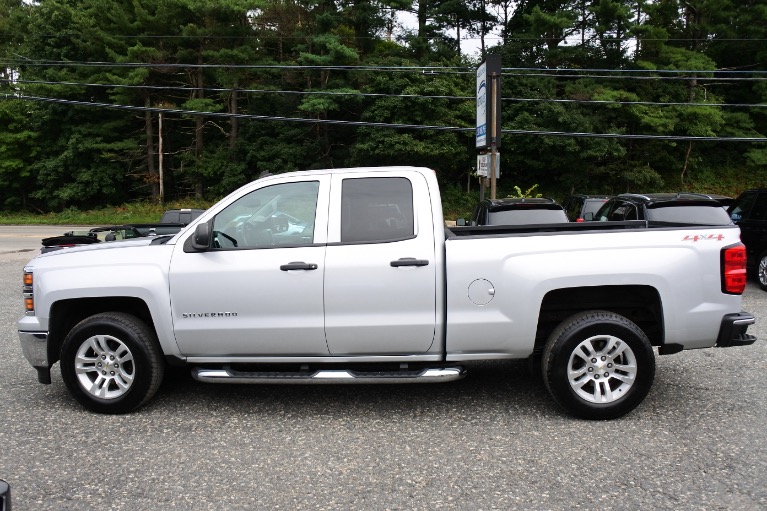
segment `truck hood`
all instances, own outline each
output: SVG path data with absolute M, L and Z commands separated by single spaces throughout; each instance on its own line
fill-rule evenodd
M 39 271 L 57 271 L 78 268 L 88 268 L 95 271 L 96 268 L 111 268 L 115 270 L 146 272 L 146 268 L 167 268 L 176 244 L 168 243 L 153 243 L 154 239 L 158 241 L 165 237 L 148 237 L 125 240 L 119 240 L 79 246 L 57 250 L 38 255 L 29 261 L 25 267 Z
M 81 252 L 93 252 L 107 250 L 112 250 L 151 245 L 153 241 L 164 237 L 154 237 L 149 237 L 110 241 L 64 248 L 44 253 L 39 254 L 37 258 L 44 258 L 61 256 Z

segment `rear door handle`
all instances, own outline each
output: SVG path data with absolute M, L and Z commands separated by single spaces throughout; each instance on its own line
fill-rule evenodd
M 280 266 L 280 270 L 284 271 L 299 270 L 316 270 L 318 267 L 318 265 L 313 263 L 297 262 L 290 262 L 292 263 L 285 264 Z
M 417 259 L 410 257 L 402 258 L 390 262 L 391 267 L 419 266 L 425 266 L 429 264 L 428 260 L 421 259 Z

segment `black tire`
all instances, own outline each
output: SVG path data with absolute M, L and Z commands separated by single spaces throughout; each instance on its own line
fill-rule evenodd
M 639 405 L 650 391 L 655 375 L 655 358 L 653 349 L 646 335 L 638 326 L 623 316 L 607 311 L 588 311 L 568 317 L 549 336 L 543 354 L 542 363 L 543 379 L 548 390 L 557 403 L 572 414 L 585 419 L 595 420 L 614 419 L 627 414 Z
M 764 252 L 758 257 L 755 272 L 756 281 L 759 285 L 761 289 L 767 291 L 767 252 Z
M 61 351 L 61 371 L 64 382 L 75 399 L 88 409 L 95 412 L 109 414 L 127 413 L 143 405 L 157 392 L 163 379 L 165 364 L 155 333 L 147 324 L 132 315 L 120 312 L 109 312 L 95 315 L 85 319 L 76 325 L 65 338 Z

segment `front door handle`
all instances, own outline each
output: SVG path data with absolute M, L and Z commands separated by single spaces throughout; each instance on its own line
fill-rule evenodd
M 419 266 L 425 266 L 429 264 L 428 260 L 421 259 L 417 259 L 410 257 L 402 258 L 390 262 L 391 267 Z
M 318 267 L 318 265 L 313 263 L 297 262 L 290 262 L 292 263 L 285 264 L 280 266 L 280 270 L 284 271 L 299 270 L 316 270 Z

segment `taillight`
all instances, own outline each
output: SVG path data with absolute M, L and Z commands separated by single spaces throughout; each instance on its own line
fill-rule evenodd
M 745 290 L 747 278 L 746 267 L 746 249 L 744 245 L 740 244 L 723 248 L 721 253 L 722 292 L 729 294 L 742 294 Z
M 35 309 L 34 304 L 33 290 L 34 278 L 32 272 L 25 272 L 23 275 L 23 286 L 22 290 L 24 299 L 24 303 L 25 311 L 28 315 L 34 314 Z

